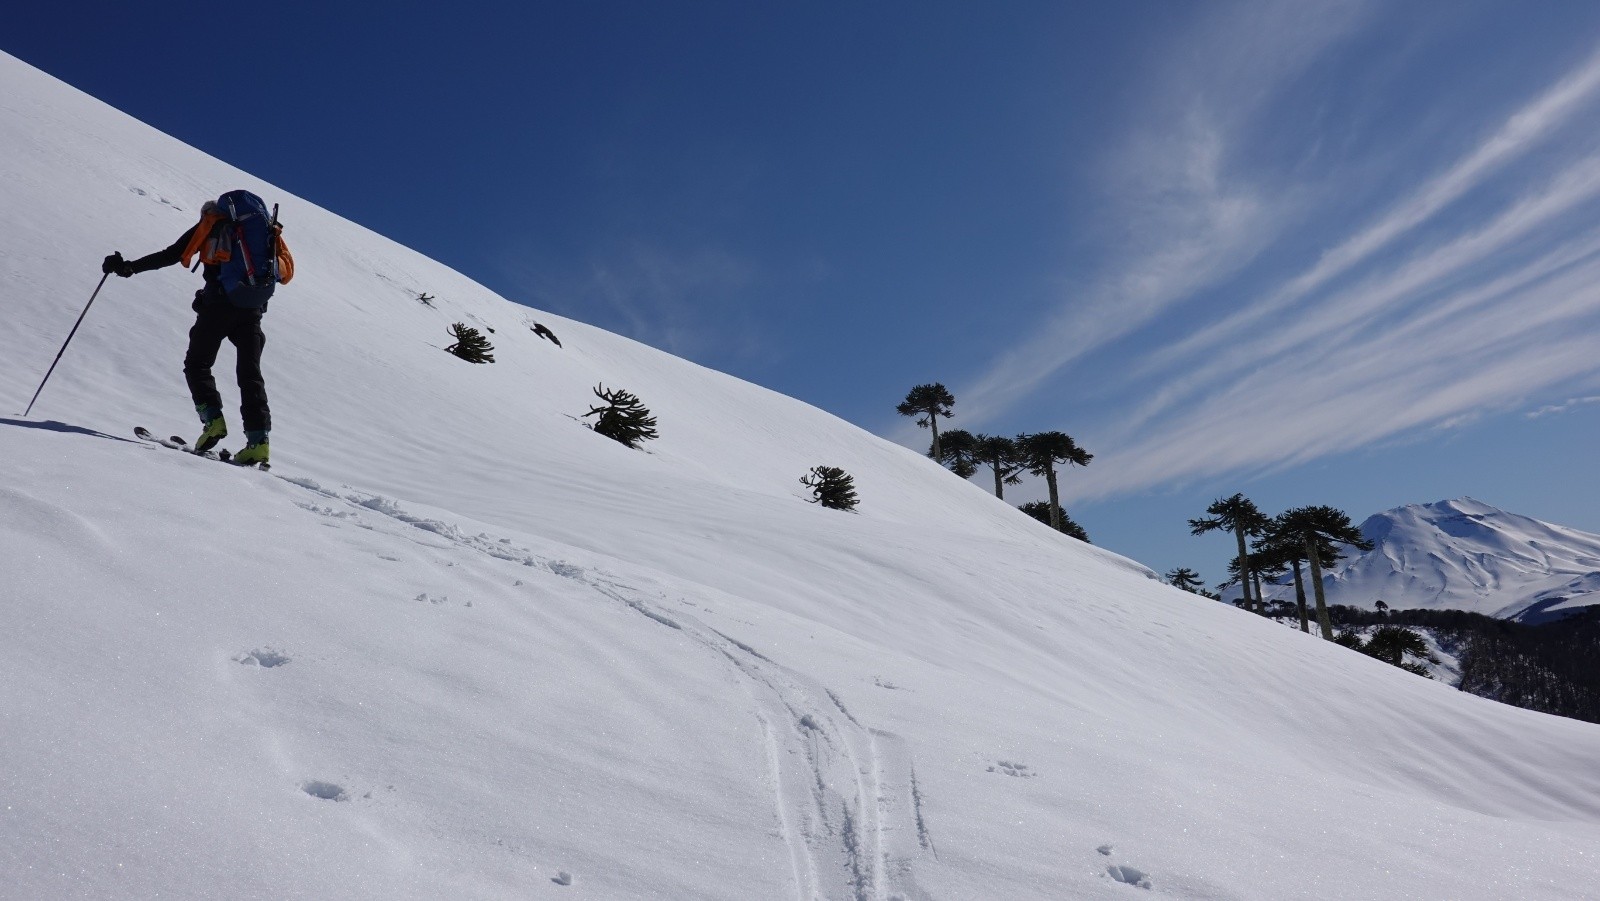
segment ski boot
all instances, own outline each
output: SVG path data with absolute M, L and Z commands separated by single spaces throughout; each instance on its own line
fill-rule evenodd
M 231 457 L 231 462 L 237 465 L 246 466 L 258 465 L 264 469 L 269 468 L 269 441 L 267 432 L 249 431 L 247 435 L 247 443 L 245 447 Z
M 228 434 L 226 423 L 220 411 L 199 406 L 197 410 L 203 424 L 203 431 L 194 444 L 194 452 L 202 454 L 212 449 L 223 438 Z

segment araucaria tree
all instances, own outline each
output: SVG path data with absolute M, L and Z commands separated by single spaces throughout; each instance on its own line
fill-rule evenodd
M 1397 626 L 1386 625 L 1378 628 L 1368 641 L 1364 642 L 1360 633 L 1352 628 L 1345 628 L 1332 640 L 1336 643 L 1361 652 L 1391 665 L 1431 679 L 1432 675 L 1427 664 L 1438 664 L 1439 660 L 1431 653 L 1424 638 L 1413 630 Z
M 1048 489 L 1052 528 L 1062 530 L 1062 518 L 1056 472 L 1056 465 L 1070 465 L 1087 466 L 1094 456 L 1081 449 L 1069 435 L 1057 430 L 1038 433 L 1019 435 L 1015 440 L 1018 461 L 1032 474 L 1045 477 Z
M 853 477 L 839 467 L 825 466 L 812 467 L 807 475 L 800 479 L 801 484 L 811 489 L 814 497 L 809 501 L 831 509 L 852 510 L 858 505 L 858 499 L 854 488 Z
M 1291 509 L 1280 515 L 1275 522 L 1275 531 L 1291 541 L 1297 537 L 1304 549 L 1305 558 L 1309 563 L 1319 629 L 1323 638 L 1331 641 L 1335 638 L 1327 609 L 1322 575 L 1324 562 L 1331 563 L 1338 558 L 1338 550 L 1330 545 L 1347 545 L 1364 551 L 1372 549 L 1373 544 L 1364 538 L 1347 514 L 1331 506 L 1315 505 Z
M 1301 631 L 1309 633 L 1309 617 L 1303 569 L 1309 560 L 1304 539 L 1292 520 L 1285 521 L 1285 513 L 1271 520 L 1263 538 L 1252 555 L 1252 559 L 1261 571 L 1269 574 L 1269 579 L 1276 584 L 1286 572 L 1292 575 L 1296 596 L 1296 605 Z M 1342 555 L 1335 543 L 1322 538 L 1318 546 L 1319 559 L 1324 565 L 1337 561 Z
M 976 438 L 969 431 L 957 429 L 948 431 L 942 436 L 939 461 L 961 478 L 968 479 L 977 472 L 979 464 L 976 447 Z
M 1213 531 L 1230 531 L 1235 534 L 1237 542 L 1237 564 L 1245 609 L 1252 609 L 1249 573 L 1250 569 L 1246 537 L 1261 535 L 1269 521 L 1252 502 L 1241 494 L 1236 494 L 1228 498 L 1215 500 L 1207 509 L 1210 518 L 1198 518 L 1189 520 L 1192 535 L 1201 535 Z
M 601 385 L 593 389 L 596 396 L 608 403 L 605 407 L 593 407 L 583 417 L 594 416 L 598 417 L 592 427 L 596 432 L 633 448 L 637 448 L 640 442 L 658 437 L 655 418 L 636 396 L 624 390 L 608 391 Z
M 1439 662 L 1429 649 L 1424 638 L 1417 632 L 1403 627 L 1386 625 L 1378 628 L 1361 650 L 1367 654 L 1392 665 L 1432 679 L 1430 671 L 1423 662 L 1435 664 Z M 1408 656 L 1417 660 L 1407 660 Z
M 1269 578 L 1274 569 L 1261 550 L 1260 540 L 1258 539 L 1250 546 L 1245 559 L 1247 568 L 1245 576 L 1251 583 L 1250 597 L 1254 599 L 1256 606 L 1251 609 L 1266 616 L 1266 602 L 1261 578 L 1263 573 L 1267 573 Z M 1241 581 L 1238 558 L 1229 559 L 1227 566 L 1227 580 L 1219 585 L 1219 589 L 1226 589 L 1236 582 Z
M 897 411 L 900 415 L 922 417 L 917 420 L 918 426 L 932 429 L 932 440 L 929 456 L 937 460 L 941 460 L 941 446 L 937 420 L 941 417 L 951 417 L 954 401 L 953 395 L 940 383 L 918 385 L 910 390 L 904 401 L 897 406 Z
M 1048 502 L 1038 501 L 1021 504 L 1018 509 L 1032 518 L 1047 526 L 1051 526 L 1051 510 Z M 1060 511 L 1060 526 L 1055 528 L 1059 531 L 1086 543 L 1092 543 L 1085 529 L 1063 511 Z
M 1168 584 L 1181 590 L 1204 595 L 1204 585 L 1198 573 L 1186 567 L 1179 567 L 1168 571 L 1164 577 Z
M 449 334 L 458 340 L 446 348 L 446 351 L 468 362 L 484 364 L 492 363 L 496 360 L 492 354 L 493 348 L 486 338 L 477 330 L 458 321 L 449 328 Z
M 1306 609 L 1300 566 L 1304 559 L 1302 546 L 1296 541 L 1283 539 L 1274 532 L 1275 521 L 1270 522 L 1264 535 L 1249 554 L 1251 567 L 1258 577 L 1263 577 L 1276 586 L 1292 571 L 1295 580 L 1297 609 L 1302 630 L 1307 631 Z M 1260 582 L 1256 580 L 1255 585 L 1259 597 L 1260 593 Z M 1230 570 L 1238 565 L 1236 560 Z
M 1018 460 L 1015 440 L 1009 437 L 980 434 L 975 437 L 974 455 L 978 462 L 990 468 L 994 477 L 996 497 L 1003 499 L 1003 486 L 1020 484 L 1020 473 L 1025 469 Z

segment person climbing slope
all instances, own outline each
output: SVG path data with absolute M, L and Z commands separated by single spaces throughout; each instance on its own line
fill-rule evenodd
M 200 453 L 210 449 L 228 434 L 222 401 L 211 371 L 224 338 L 237 349 L 236 377 L 241 394 L 240 408 L 247 444 L 231 461 L 241 465 L 268 464 L 271 419 L 261 362 L 265 339 L 260 323 L 276 284 L 287 284 L 294 274 L 293 259 L 282 239 L 275 206 L 271 213 L 258 195 L 237 189 L 202 205 L 200 221 L 182 234 L 170 247 L 132 261 L 123 260 L 120 250 L 106 257 L 101 270 L 124 277 L 181 263 L 187 268 L 198 255 L 204 281 L 191 306 L 198 316 L 190 331 L 183 372 L 203 428 L 194 446 Z

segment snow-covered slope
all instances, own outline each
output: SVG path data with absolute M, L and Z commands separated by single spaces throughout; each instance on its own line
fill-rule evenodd
M 200 199 L 245 186 L 282 205 L 300 271 L 268 313 L 266 364 L 275 417 L 273 474 L 243 471 L 125 439 L 132 425 L 193 432 L 179 369 L 195 277 L 175 268 L 108 283 L 30 419 L 0 417 L 0 898 L 685 898 L 1006 899 L 1151 895 L 1186 898 L 1581 898 L 1600 876 L 1600 728 L 1489 703 L 1153 581 L 1145 567 L 1052 533 L 924 459 L 803 404 L 581 324 L 512 305 L 451 270 L 176 142 L 3 55 L 0 59 L 0 405 L 22 409 L 99 276 L 99 257 L 161 248 L 192 222 Z M 659 417 L 662 437 L 640 453 L 596 436 L 577 421 L 597 383 L 636 391 Z M 818 463 L 853 472 L 863 503 L 855 516 L 804 504 L 797 478 Z M 499 363 L 472 367 L 440 351 L 451 321 L 493 328 Z M 526 329 L 534 316 L 562 337 L 559 349 Z
M 1468 497 L 1427 504 L 1405 506 L 1370 516 L 1360 527 L 1375 548 L 1350 558 L 1326 576 L 1328 602 L 1370 608 L 1380 599 L 1394 609 L 1456 609 L 1535 622 L 1575 608 L 1600 603 L 1600 536 L 1511 513 Z

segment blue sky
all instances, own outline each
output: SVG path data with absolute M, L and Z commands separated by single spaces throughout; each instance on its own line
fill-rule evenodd
M 1063 429 L 1097 457 L 1063 478 L 1070 510 L 1098 542 L 1162 570 L 1186 564 L 1216 582 L 1231 546 L 1224 537 L 1189 538 L 1185 521 L 1216 497 L 1243 490 L 1266 509 L 1330 502 L 1360 518 L 1387 507 L 1466 494 L 1523 513 L 1600 533 L 1600 489 L 1592 471 L 1600 424 L 1600 4 L 1471 2 L 1301 3 L 606 3 L 461 5 L 273 3 L 249 23 L 250 4 L 215 4 L 207 15 L 76 4 L 71 25 L 41 6 L 9 14 L 1 48 L 183 140 L 460 269 L 510 298 L 602 326 L 803 399 L 900 442 L 924 447 L 925 437 L 892 410 L 913 384 L 940 380 L 957 396 L 953 426 L 995 433 Z M 210 78 L 200 63 L 208 48 L 257 47 L 259 64 Z

